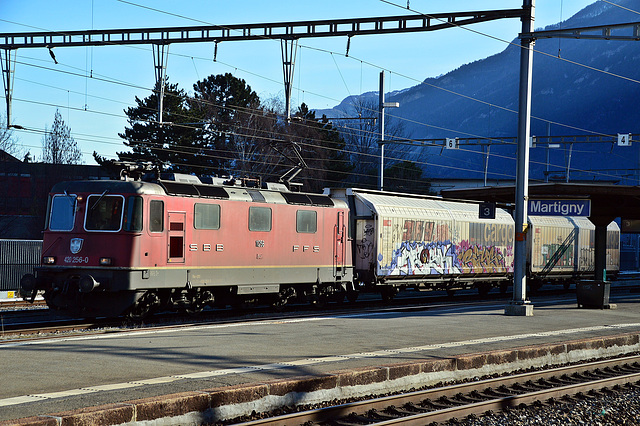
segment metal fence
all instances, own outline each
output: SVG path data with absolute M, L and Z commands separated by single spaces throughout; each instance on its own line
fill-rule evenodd
M 34 267 L 39 265 L 42 248 L 42 240 L 8 240 L 0 239 L 0 291 L 14 291 L 19 289 L 21 277 L 27 273 L 32 273 Z

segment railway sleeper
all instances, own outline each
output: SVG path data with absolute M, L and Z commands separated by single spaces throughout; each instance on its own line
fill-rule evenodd
M 367 410 L 366 417 L 372 419 L 373 419 L 377 421 L 381 421 L 394 420 L 405 416 L 401 415 L 398 415 L 388 414 L 383 411 L 381 412 L 376 409 L 372 409 L 368 411 Z
M 385 409 L 385 412 L 399 416 L 408 416 L 416 414 L 428 412 L 429 410 L 419 407 L 412 403 L 407 403 L 399 408 L 393 405 Z
M 517 383 L 512 386 L 512 388 L 518 392 L 526 393 L 533 392 L 540 390 L 541 388 L 537 386 L 530 386 L 526 384 Z
M 365 416 L 356 413 L 352 413 L 344 418 L 339 420 L 338 424 L 346 426 L 359 425 L 367 424 L 372 423 L 371 419 L 370 419 Z
M 435 401 L 434 401 L 430 399 L 424 399 L 419 405 L 431 411 L 450 408 L 452 407 L 452 405 L 444 403 L 439 402 L 439 400 Z

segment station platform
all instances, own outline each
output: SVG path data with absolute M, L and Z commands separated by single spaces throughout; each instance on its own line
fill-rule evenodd
M 0 302 L 15 301 L 15 300 L 20 298 L 19 293 L 18 291 L 0 291 Z
M 0 362 L 3 367 L 0 395 L 0 425 L 117 424 L 140 422 L 163 422 L 157 424 L 197 424 L 235 418 L 246 413 L 264 411 L 283 405 L 310 404 L 322 401 L 385 393 L 524 369 L 640 352 L 640 293 L 614 292 L 609 299 L 618 309 L 578 309 L 575 295 L 552 299 L 531 297 L 535 315 L 530 317 L 504 316 L 506 301 L 434 306 L 409 312 L 390 309 L 384 312 L 312 317 L 284 320 L 256 320 L 230 324 L 200 325 L 162 330 L 137 330 L 23 342 L 0 342 Z

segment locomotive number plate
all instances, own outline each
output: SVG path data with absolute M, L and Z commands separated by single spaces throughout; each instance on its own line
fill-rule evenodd
M 63 259 L 65 263 L 78 264 L 89 263 L 89 257 L 73 256 L 67 256 Z

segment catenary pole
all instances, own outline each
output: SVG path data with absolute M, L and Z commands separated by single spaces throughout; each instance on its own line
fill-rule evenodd
M 533 307 L 527 299 L 526 290 L 527 213 L 528 195 L 529 151 L 531 104 L 532 69 L 534 38 L 530 36 L 521 38 L 519 97 L 518 132 L 516 183 L 515 216 L 514 269 L 513 299 L 506 308 L 504 314 L 528 316 L 533 315 Z M 535 16 L 535 0 L 523 0 L 523 9 L 525 13 L 522 17 L 522 34 L 528 34 L 532 33 Z
M 384 185 L 384 133 L 385 129 L 384 116 L 384 105 L 385 101 L 384 88 L 384 71 L 380 71 L 380 76 L 379 101 L 379 129 L 380 139 L 379 143 L 380 147 L 380 169 L 379 180 L 380 178 L 379 187 L 380 191 L 383 191 Z

